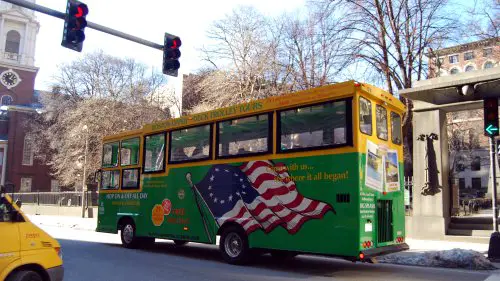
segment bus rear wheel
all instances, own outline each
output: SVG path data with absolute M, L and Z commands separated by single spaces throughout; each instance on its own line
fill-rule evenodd
M 183 246 L 187 244 L 188 242 L 189 241 L 181 240 L 173 240 L 174 244 L 177 246 Z
M 223 258 L 225 261 L 231 264 L 242 264 L 247 263 L 250 259 L 251 254 L 250 251 L 247 236 L 241 228 L 232 226 L 224 230 L 221 236 L 219 248 Z

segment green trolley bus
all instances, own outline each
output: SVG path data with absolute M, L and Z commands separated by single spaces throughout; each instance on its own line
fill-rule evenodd
M 236 105 L 211 111 L 145 125 L 142 129 L 106 137 L 103 141 L 102 168 L 100 172 L 98 220 L 97 232 L 120 233 L 123 246 L 132 248 L 154 243 L 156 238 L 173 240 L 179 246 L 190 242 L 218 244 L 223 258 L 230 263 L 243 263 L 256 253 L 270 253 L 279 258 L 303 253 L 336 256 L 355 261 L 369 261 L 375 256 L 408 249 L 405 243 L 405 219 L 403 178 L 402 117 L 405 107 L 399 100 L 379 88 L 352 81 L 340 83 Z

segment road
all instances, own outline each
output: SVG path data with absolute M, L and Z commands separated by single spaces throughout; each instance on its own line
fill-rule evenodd
M 65 270 L 65 280 L 77 281 L 82 280 L 124 281 L 131 280 L 135 281 L 164 280 L 201 281 L 205 280 L 216 281 L 309 280 L 327 280 L 331 281 L 344 280 L 368 281 L 405 280 L 439 280 L 468 281 L 497 280 L 488 277 L 491 272 L 402 266 L 383 264 L 371 264 L 353 263 L 337 259 L 307 256 L 300 256 L 293 260 L 286 263 L 275 262 L 271 257 L 264 256 L 250 266 L 235 266 L 224 263 L 219 254 L 217 247 L 191 243 L 183 247 L 175 247 L 171 241 L 165 240 L 157 240 L 156 246 L 152 249 L 130 250 L 121 247 L 118 235 L 114 235 L 81 230 L 76 230 L 65 228 L 44 226 L 43 229 L 59 240 L 62 245 Z

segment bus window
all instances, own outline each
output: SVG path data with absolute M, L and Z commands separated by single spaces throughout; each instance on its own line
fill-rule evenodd
M 360 113 L 359 117 L 360 121 L 359 120 L 360 128 L 361 132 L 368 135 L 372 135 L 372 108 L 371 101 L 362 97 L 360 97 L 359 104 L 359 113 Z
M 211 125 L 202 125 L 204 126 L 192 127 L 171 132 L 171 137 L 169 158 L 169 162 L 172 163 L 207 159 L 211 157 L 210 151 Z
M 115 189 L 115 190 L 119 188 L 119 183 L 120 171 L 118 170 L 115 170 L 111 171 L 102 171 L 101 188 L 104 190 Z
M 117 142 L 113 142 L 115 143 L 110 143 L 104 144 L 103 148 L 102 161 L 102 167 L 116 167 L 118 164 L 118 153 L 119 143 Z
M 268 152 L 270 149 L 271 140 L 270 136 L 271 130 L 269 114 L 263 114 L 256 116 L 248 117 L 226 121 L 219 122 L 217 125 L 218 131 L 218 157 L 223 157 L 243 155 Z
M 279 114 L 279 122 L 281 135 L 280 138 L 280 151 L 284 151 L 305 148 L 323 147 L 348 144 L 346 136 L 347 132 L 347 108 L 346 101 L 337 101 L 311 106 L 282 111 Z
M 377 105 L 376 108 L 376 121 L 377 137 L 380 139 L 384 140 L 388 140 L 388 132 L 387 115 L 387 111 L 383 106 Z
M 396 144 L 400 145 L 402 143 L 401 120 L 401 116 L 398 114 L 394 112 L 391 112 L 391 123 L 392 141 L 395 145 Z
M 131 139 L 124 140 L 121 142 L 120 155 L 120 165 L 123 166 L 132 165 L 136 165 L 138 164 L 139 152 L 139 148 L 140 142 L 139 138 L 133 138 Z
M 143 172 L 147 173 L 150 172 L 159 172 L 164 170 L 165 166 L 164 164 L 165 160 L 165 132 L 157 134 L 146 136 L 144 141 L 145 145 L 144 154 L 144 159 Z
M 122 189 L 138 189 L 139 187 L 139 169 L 124 169 L 122 172 Z

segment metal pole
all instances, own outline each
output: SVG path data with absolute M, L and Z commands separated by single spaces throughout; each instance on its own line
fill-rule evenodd
M 85 144 L 84 161 L 83 170 L 82 189 L 82 199 L 81 204 L 82 210 L 81 208 L 82 213 L 81 214 L 83 219 L 85 216 L 85 202 L 86 182 L 86 168 L 87 160 L 88 140 L 88 134 L 86 134 L 85 137 Z
M 498 218 L 497 197 L 496 171 L 495 157 L 495 150 L 496 152 L 495 146 L 494 137 L 490 137 L 489 139 L 490 147 L 490 159 L 491 175 L 493 191 L 492 194 L 492 198 L 493 220 L 493 226 L 494 232 L 499 232 L 497 220 Z
M 153 42 L 131 35 L 97 24 L 91 22 L 87 22 L 87 27 L 112 35 L 131 41 L 150 47 L 160 50 L 163 50 L 163 45 L 157 44 Z M 4 2 L 10 3 L 45 14 L 65 20 L 66 14 L 37 4 L 28 2 L 24 0 L 4 0 Z

